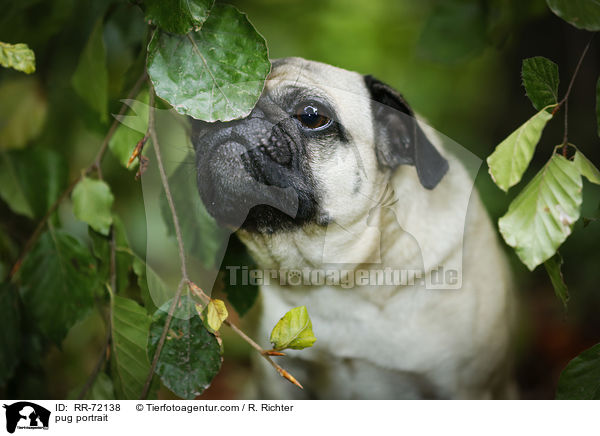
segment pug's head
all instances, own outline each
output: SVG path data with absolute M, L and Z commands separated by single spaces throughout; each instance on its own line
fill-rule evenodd
M 209 123 L 193 120 L 192 141 L 196 152 L 199 191 L 207 210 L 220 224 L 253 232 L 271 233 L 285 231 L 309 224 L 324 226 L 333 221 L 340 223 L 350 222 L 368 214 L 390 175 L 401 166 L 413 167 L 424 189 L 434 189 L 448 169 L 448 164 L 424 134 L 407 103 L 399 93 L 371 76 L 365 76 L 328 65 L 296 58 L 273 60 L 273 67 L 258 103 L 248 117 L 237 121 Z

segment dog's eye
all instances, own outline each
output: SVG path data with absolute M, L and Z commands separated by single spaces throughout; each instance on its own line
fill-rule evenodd
M 304 127 L 315 130 L 316 129 L 323 129 L 331 124 L 331 120 L 323 109 L 316 103 L 301 104 L 296 108 L 295 116 Z

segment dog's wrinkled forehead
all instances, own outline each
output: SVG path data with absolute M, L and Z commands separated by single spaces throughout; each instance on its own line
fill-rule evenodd
M 304 95 L 300 92 L 299 98 L 312 96 L 321 97 L 328 100 L 335 105 L 337 109 L 351 106 L 350 99 L 353 107 L 356 103 L 356 99 L 364 99 L 368 103 L 370 96 L 368 91 L 364 85 L 364 77 L 357 73 L 314 61 L 308 61 L 304 59 L 292 57 L 272 60 L 272 70 L 266 81 L 264 94 L 275 102 L 284 98 L 291 93 L 303 90 L 310 95 Z

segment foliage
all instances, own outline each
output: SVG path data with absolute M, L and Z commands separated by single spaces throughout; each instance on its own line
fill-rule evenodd
M 288 311 L 278 322 L 273 329 L 270 336 L 270 340 L 275 350 L 294 349 L 300 350 L 312 346 L 316 340 L 312 328 L 312 323 L 305 306 L 301 306 Z
M 33 51 L 25 44 L 9 44 L 0 42 L 0 65 L 4 67 L 10 68 L 30 74 L 35 72 L 35 56 Z
M 582 193 L 583 177 L 592 183 L 600 184 L 600 171 L 577 147 L 568 142 L 568 99 L 579 68 L 590 45 L 590 41 L 583 52 L 563 98 L 559 100 L 558 95 L 559 76 L 558 65 L 541 56 L 523 60 L 522 73 L 523 85 L 532 104 L 539 112 L 503 141 L 487 159 L 490 174 L 497 186 L 506 191 L 520 181 L 530 162 L 545 126 L 561 108 L 565 113 L 565 129 L 562 143 L 556 147 L 546 165 L 540 170 L 511 203 L 507 212 L 499 221 L 500 232 L 507 244 L 514 248 L 521 261 L 532 271 L 543 262 L 556 293 L 565 306 L 570 296 L 561 271 L 562 259 L 557 250 L 572 232 L 575 222 L 579 219 L 583 197 Z M 597 376 L 600 363 L 596 347 L 574 359 L 564 371 L 559 384 L 557 398 L 597 398 L 597 385 L 584 386 Z M 593 31 L 600 30 L 600 7 L 595 0 L 547 0 L 548 5 L 554 13 L 576 27 Z M 598 103 L 596 116 L 600 121 L 600 103 Z

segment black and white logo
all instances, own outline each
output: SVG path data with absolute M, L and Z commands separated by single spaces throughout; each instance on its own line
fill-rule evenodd
M 51 412 L 43 407 L 31 402 L 22 401 L 8 405 L 4 405 L 6 417 L 6 430 L 10 433 L 14 433 L 16 429 L 25 429 L 29 430 L 34 429 L 48 429 L 50 416 Z

